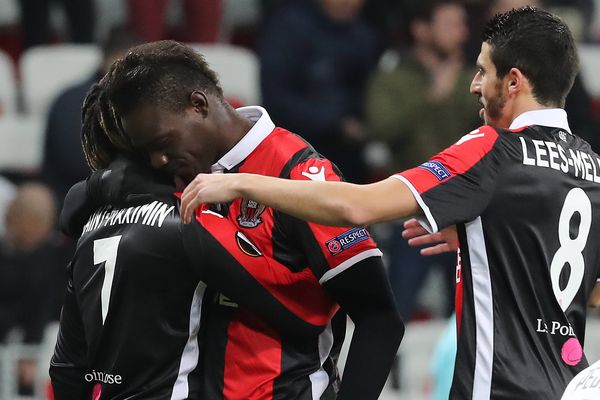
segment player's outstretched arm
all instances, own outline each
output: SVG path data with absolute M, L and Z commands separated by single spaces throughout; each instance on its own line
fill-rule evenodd
M 360 226 L 382 221 L 391 220 L 416 214 L 421 210 L 409 188 L 400 180 L 389 178 L 369 185 L 360 185 L 343 182 L 326 182 L 289 180 L 250 174 L 199 174 L 182 193 L 182 215 L 184 222 L 189 223 L 197 206 L 203 203 L 217 203 L 230 201 L 238 197 L 248 198 L 301 219 L 312 221 L 325 225 L 340 226 Z
M 355 326 L 337 400 L 366 400 L 378 398 L 387 378 L 399 345 L 404 334 L 404 325 L 397 310 L 382 260 L 378 257 L 370 257 L 356 264 L 325 282 L 324 286 L 354 322 Z

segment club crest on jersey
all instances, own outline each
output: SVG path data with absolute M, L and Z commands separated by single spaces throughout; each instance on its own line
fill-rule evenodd
M 260 204 L 255 201 L 247 199 L 242 199 L 240 207 L 240 213 L 237 219 L 239 225 L 245 228 L 253 228 L 257 226 L 262 223 L 261 214 L 265 211 L 266 207 L 264 205 Z
M 326 246 L 331 255 L 336 255 L 349 248 L 359 243 L 369 239 L 370 236 L 368 231 L 364 228 L 353 228 L 345 232 L 330 240 L 326 242 Z
M 433 174 L 437 179 L 441 181 L 446 179 L 450 177 L 451 173 L 448 171 L 444 165 L 437 161 L 429 161 L 419 165 L 419 168 L 425 169 Z

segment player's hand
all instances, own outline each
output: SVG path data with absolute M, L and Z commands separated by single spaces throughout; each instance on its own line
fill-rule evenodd
M 459 247 L 459 242 L 455 224 L 443 229 L 439 232 L 435 233 L 429 233 L 426 229 L 422 227 L 416 219 L 411 219 L 404 222 L 404 229 L 402 233 L 402 237 L 408 240 L 408 244 L 413 247 L 426 245 L 428 246 L 420 250 L 421 255 L 426 256 L 430 256 L 448 252 L 455 252 Z
M 241 174 L 198 174 L 190 184 L 184 189 L 181 199 L 181 216 L 184 223 L 190 223 L 194 212 L 199 205 L 206 203 L 222 203 L 229 202 L 241 196 L 235 188 L 238 179 Z

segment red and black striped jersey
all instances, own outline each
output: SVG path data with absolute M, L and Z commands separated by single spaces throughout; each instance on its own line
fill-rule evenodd
M 290 335 L 316 336 L 328 323 L 307 318 L 304 306 L 293 307 L 280 297 L 278 285 L 286 285 L 291 275 L 289 269 L 262 253 L 257 246 L 224 217 L 209 210 L 202 209 L 191 224 L 185 226 L 180 218 L 177 198 L 166 195 L 146 204 L 118 207 L 106 206 L 94 212 L 88 219 L 69 267 L 68 294 L 62 311 L 59 334 L 50 370 L 56 400 L 88 399 L 129 399 L 207 399 L 201 395 L 199 356 L 203 351 L 198 336 L 202 330 L 202 305 L 205 300 L 207 285 L 221 290 L 227 296 L 257 312 L 281 331 Z M 338 308 L 322 295 L 313 299 L 309 311 L 332 315 Z M 312 286 L 299 281 L 294 289 L 308 292 Z M 255 279 L 256 271 L 269 271 L 268 275 L 262 274 L 260 282 Z
M 336 363 L 345 330 L 345 315 L 333 316 L 323 304 L 336 304 L 321 285 L 365 258 L 382 256 L 366 229 L 330 227 L 302 221 L 259 204 L 251 199 L 239 199 L 226 206 L 228 218 L 268 256 L 286 266 L 292 274 L 292 280 L 279 288 L 286 292 L 288 307 L 314 324 L 329 324 L 321 335 L 292 340 L 281 335 L 254 314 L 229 300 L 217 291 L 212 295 L 213 301 L 205 304 L 206 349 L 204 359 L 206 365 L 204 381 L 205 397 L 212 399 L 320 399 L 335 398 L 338 377 Z M 254 126 L 238 144 L 219 161 L 218 167 L 229 172 L 245 172 L 285 178 L 337 181 L 341 179 L 336 167 L 298 136 L 284 129 L 275 127 L 264 109 L 257 107 L 246 107 L 237 110 L 255 122 Z M 300 290 L 296 287 L 300 283 L 306 286 Z M 269 270 L 261 270 L 260 274 L 269 274 Z M 300 306 L 308 312 L 300 312 Z
M 600 249 L 596 244 L 600 237 L 600 159 L 585 141 L 570 133 L 564 110 L 554 109 L 529 112 L 517 118 L 509 131 L 483 126 L 467 134 L 453 145 L 417 167 L 394 176 L 409 186 L 422 209 L 428 225 L 434 231 L 457 223 L 461 248 L 457 270 L 457 294 L 458 350 L 451 399 L 558 399 L 570 380 L 588 364 L 582 351 L 587 300 L 600 274 Z

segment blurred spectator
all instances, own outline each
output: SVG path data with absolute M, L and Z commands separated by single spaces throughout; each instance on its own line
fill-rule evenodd
M 85 178 L 90 172 L 85 160 L 81 146 L 80 134 L 81 126 L 81 107 L 85 96 L 89 88 L 107 72 L 111 64 L 131 47 L 141 42 L 128 29 L 117 27 L 110 31 L 103 45 L 103 55 L 101 64 L 93 75 L 79 84 L 67 89 L 55 99 L 50 109 L 46 126 L 44 156 L 42 172 L 45 180 L 50 186 L 61 203 L 69 188 L 78 181 Z
M 199 43 L 209 43 L 216 42 L 219 37 L 222 15 L 222 0 L 183 0 L 183 7 L 184 29 L 182 37 L 177 39 L 188 42 Z M 132 30 L 146 42 L 168 39 L 165 16 L 169 0 L 128 0 L 129 16 Z
M 561 17 L 566 22 L 573 34 L 576 40 L 583 42 L 596 41 L 592 29 L 593 20 L 595 13 L 595 0 L 543 0 L 544 6 Z
M 292 3 L 282 8 L 270 19 L 259 46 L 259 55 L 261 63 L 261 86 L 263 102 L 270 111 L 275 122 L 306 138 L 320 152 L 337 164 L 347 179 L 351 181 L 363 181 L 366 175 L 362 153 L 365 137 L 365 130 L 361 121 L 365 83 L 376 62 L 377 45 L 374 34 L 359 18 L 364 0 L 307 0 Z
M 43 338 L 44 330 L 48 322 L 58 320 L 59 313 L 63 298 L 66 281 L 64 271 L 66 260 L 64 250 L 54 242 L 52 233 L 56 211 L 53 196 L 46 186 L 36 183 L 26 183 L 19 187 L 6 212 L 6 238 L 0 241 L 0 343 L 6 342 L 8 333 L 19 327 L 23 342 L 29 344 L 39 344 Z M 32 394 L 35 375 L 35 362 L 24 359 L 18 362 L 19 384 L 19 393 L 24 394 Z
M 410 32 L 414 42 L 413 46 L 399 56 L 400 62 L 393 68 L 379 70 L 372 76 L 367 90 L 366 113 L 368 124 L 374 137 L 388 145 L 392 154 L 392 170 L 402 170 L 413 166 L 436 153 L 438 149 L 446 147 L 480 124 L 476 99 L 468 91 L 474 72 L 464 66 L 463 46 L 467 38 L 466 10 L 459 0 L 420 1 L 415 7 L 409 24 Z M 402 225 L 397 223 L 389 240 L 389 268 L 390 278 L 400 312 L 406 320 L 411 318 L 417 301 L 417 297 L 430 269 L 436 265 L 441 266 L 445 274 L 448 289 L 444 302 L 447 315 L 452 312 L 455 254 L 445 254 L 433 257 L 422 257 L 417 249 L 411 248 L 401 237 Z
M 410 29 L 414 42 L 413 46 L 399 56 L 400 62 L 389 70 L 381 69 L 374 74 L 368 86 L 366 105 L 368 125 L 374 136 L 388 144 L 394 157 L 393 170 L 405 169 L 434 154 L 438 149 L 447 147 L 462 135 L 480 124 L 476 99 L 468 91 L 474 72 L 465 66 L 462 47 L 467 38 L 466 13 L 459 1 L 451 0 L 434 2 L 430 0 L 422 3 L 410 23 Z
M 407 6 L 406 1 L 388 0 L 372 0 L 366 1 L 363 10 L 363 18 L 374 30 L 377 34 L 378 38 L 377 42 L 381 46 L 378 53 L 381 54 L 386 49 L 406 40 L 405 36 L 406 24 L 405 18 Z
M 36 45 L 44 44 L 50 42 L 52 38 L 50 30 L 50 11 L 51 3 L 57 2 L 53 0 L 19 0 L 21 16 L 21 23 L 23 31 L 23 49 Z M 92 43 L 94 40 L 95 17 L 93 0 L 59 0 L 64 9 L 69 28 L 69 36 L 66 41 L 78 43 Z
M 5 217 L 7 209 L 9 205 L 12 201 L 15 195 L 16 190 L 14 185 L 11 181 L 4 177 L 0 175 L 0 241 L 5 235 Z

